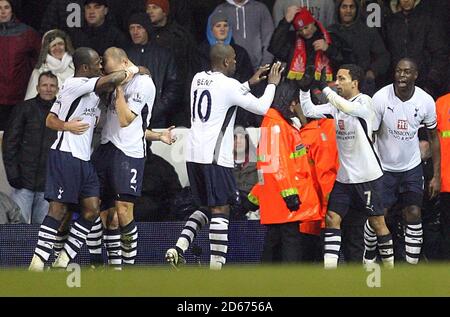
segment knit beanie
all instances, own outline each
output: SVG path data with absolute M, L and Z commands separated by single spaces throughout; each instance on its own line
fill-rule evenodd
M 303 27 L 315 22 L 315 20 L 309 10 L 303 7 L 295 16 L 293 22 L 292 21 L 295 30 L 297 30 Z
M 153 4 L 160 7 L 166 15 L 168 15 L 170 10 L 169 4 L 168 0 L 147 0 L 147 6 L 151 4 Z

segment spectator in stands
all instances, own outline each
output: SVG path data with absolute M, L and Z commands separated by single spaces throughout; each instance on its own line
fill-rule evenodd
M 74 51 L 69 37 L 64 31 L 58 30 L 51 30 L 46 33 L 43 38 L 41 51 L 36 65 L 29 81 L 25 99 L 26 100 L 36 97 L 37 93 L 36 87 L 38 86 L 38 79 L 41 73 L 50 71 L 58 78 L 58 87 L 60 88 L 66 79 L 73 76 L 74 72 L 74 66 L 72 60 L 72 55 Z
M 58 91 L 58 78 L 50 72 L 42 72 L 38 78 L 38 83 L 36 89 L 39 95 L 18 105 L 11 114 L 10 122 L 3 138 L 3 159 L 9 184 L 14 188 L 12 198 L 19 206 L 26 223 L 41 224 L 48 211 L 49 205 L 44 198 L 46 175 L 47 154 L 56 137 L 56 131 L 46 128 L 46 119 Z
M 51 0 L 47 6 L 41 22 L 40 33 L 44 34 L 48 31 L 54 29 L 59 29 L 68 32 L 69 29 L 75 27 L 81 27 L 82 23 L 84 22 L 82 18 L 83 14 L 84 14 L 83 9 L 84 0 Z
M 338 0 L 336 3 L 337 19 L 337 23 L 330 26 L 329 31 L 340 37 L 345 43 L 343 50 L 344 63 L 354 63 L 361 67 L 365 73 L 365 79 L 361 91 L 366 94 L 372 96 L 377 89 L 376 80 L 385 75 L 388 70 L 390 64 L 389 53 L 386 49 L 383 40 L 375 28 L 370 28 L 361 20 L 359 4 L 357 0 Z
M 234 42 L 232 34 L 233 32 L 227 16 L 221 11 L 215 11 L 208 19 L 208 26 L 206 30 L 207 39 L 199 46 L 199 50 L 201 61 L 201 70 L 207 71 L 211 69 L 209 55 L 210 47 L 218 43 L 230 44 L 234 49 L 236 54 L 236 71 L 233 77 L 242 83 L 247 81 L 254 74 L 250 58 L 246 50 L 241 46 Z M 255 126 L 259 127 L 262 117 L 244 110 L 246 109 L 238 108 L 235 125 L 244 127 Z M 264 90 L 265 84 L 261 83 L 252 87 L 252 92 L 255 96 L 259 96 Z
M 431 10 L 427 9 L 425 1 L 413 0 L 402 0 L 398 1 L 391 1 L 391 7 L 395 12 L 388 20 L 386 26 L 386 39 L 387 47 L 391 55 L 391 65 L 393 70 L 401 59 L 406 57 L 411 58 L 418 63 L 418 68 L 419 76 L 416 82 L 418 86 L 424 89 L 434 97 L 438 96 L 444 84 L 445 73 L 448 63 L 448 42 L 444 41 L 445 37 L 442 21 L 433 17 Z
M 273 7 L 273 20 L 276 27 L 279 23 L 285 16 L 289 7 L 294 5 L 298 7 L 306 7 L 312 14 L 317 21 L 318 21 L 326 28 L 331 25 L 335 22 L 335 1 L 325 0 L 276 0 L 276 1 Z
M 10 224 L 23 223 L 25 222 L 20 212 L 20 208 L 19 207 L 9 196 L 2 192 L 0 192 L 0 225 L 3 224 Z
M 199 59 L 196 44 L 193 36 L 176 22 L 168 19 L 170 9 L 168 0 L 147 0 L 147 4 L 146 11 L 151 20 L 154 30 L 154 38 L 157 44 L 172 51 L 174 55 L 177 68 L 177 77 L 180 84 L 180 90 L 183 94 L 182 103 L 183 110 L 173 116 L 177 126 L 189 126 L 190 100 L 190 84 L 193 77 L 199 68 Z
M 164 128 L 174 124 L 172 117 L 178 112 L 182 111 L 182 105 L 179 99 L 182 95 L 180 90 L 181 84 L 178 78 L 176 63 L 171 51 L 169 49 L 159 46 L 156 42 L 151 22 L 146 13 L 134 13 L 130 18 L 128 25 L 129 32 L 133 43 L 134 44 L 127 49 L 127 53 L 131 61 L 137 65 L 145 66 L 149 69 L 156 88 L 156 95 L 150 123 L 150 128 Z
M 123 48 L 127 46 L 128 41 L 125 35 L 114 24 L 114 23 L 106 19 L 108 12 L 107 0 L 84 0 L 84 19 L 86 25 L 81 28 L 69 28 L 68 32 L 73 43 L 74 48 L 83 47 L 89 47 L 95 50 L 101 57 L 108 47 L 116 47 Z
M 0 0 L 0 53 L 1 51 L 0 66 L 0 131 L 5 129 L 8 119 L 13 107 L 24 99 L 27 84 L 32 70 L 36 62 L 40 49 L 40 36 L 30 27 L 22 23 L 15 18 L 14 9 L 10 0 Z
M 269 44 L 274 28 L 271 22 L 271 16 L 269 11 L 265 5 L 255 0 L 229 0 L 219 5 L 214 11 L 214 13 L 221 12 L 228 18 L 228 21 L 232 27 L 234 42 L 243 47 L 248 53 L 250 57 L 254 72 L 261 66 L 269 64 L 273 61 L 273 56 L 268 50 Z
M 231 45 L 235 51 L 236 55 L 236 71 L 233 77 L 240 82 L 246 82 L 254 73 L 248 53 L 243 47 L 235 43 L 233 36 L 232 26 L 229 22 L 228 17 L 221 11 L 216 11 L 209 16 L 206 31 L 206 40 L 200 44 L 199 51 L 201 58 L 201 70 L 207 71 L 211 69 L 209 53 L 212 46 L 218 43 L 222 43 L 226 45 Z
M 71 29 L 85 27 L 84 13 L 84 6 L 85 0 L 45 0 L 50 3 L 46 7 L 40 26 L 40 33 L 45 34 L 48 30 L 57 29 L 64 30 L 67 34 Z M 127 18 L 128 8 L 132 8 L 135 1 L 132 2 L 120 0 L 105 0 L 108 5 L 108 10 L 112 11 L 106 17 L 107 22 L 124 27 L 121 23 L 122 23 L 123 18 Z M 42 1 L 38 2 L 42 5 Z
M 343 60 L 341 49 L 342 44 L 336 36 L 332 33 L 327 32 L 320 22 L 313 17 L 309 10 L 295 6 L 290 6 L 286 12 L 285 18 L 281 20 L 274 32 L 270 44 L 269 51 L 274 54 L 275 58 L 287 63 L 288 67 L 287 78 L 300 80 L 304 75 L 307 66 L 313 65 L 315 69 L 315 79 L 319 79 L 322 68 L 326 68 L 326 73 L 327 81 L 332 81 L 333 77 L 333 69 L 340 65 Z M 296 31 L 288 31 L 292 23 Z

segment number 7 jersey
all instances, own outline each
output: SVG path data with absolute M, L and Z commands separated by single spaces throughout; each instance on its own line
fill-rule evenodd
M 264 94 L 261 98 L 257 98 L 250 93 L 248 87 L 234 79 L 226 76 L 219 72 L 215 72 L 207 71 L 198 73 L 194 76 L 191 87 L 191 107 L 190 111 L 191 117 L 191 128 L 188 135 L 186 153 L 186 161 L 191 162 L 207 164 L 215 164 L 226 167 L 234 168 L 233 149 L 234 142 L 233 131 L 236 113 L 236 105 L 256 114 L 263 115 L 267 112 L 272 102 L 275 92 L 275 85 L 271 84 L 267 86 Z

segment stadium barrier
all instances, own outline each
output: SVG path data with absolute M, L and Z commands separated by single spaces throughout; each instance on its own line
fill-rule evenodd
M 165 253 L 168 248 L 173 247 L 184 225 L 184 222 L 143 222 L 138 224 L 138 251 L 136 265 L 165 265 Z M 36 243 L 39 229 L 38 225 L 16 224 L 12 225 L 0 225 L 0 267 L 26 267 L 31 260 Z M 256 264 L 260 262 L 266 229 L 257 221 L 231 221 L 229 231 L 229 241 L 227 263 L 232 264 Z M 193 255 L 191 247 L 185 254 L 188 265 L 209 265 L 209 254 L 208 225 L 200 231 L 194 242 L 201 250 L 201 255 L 197 257 Z M 84 245 L 75 262 L 85 265 L 90 265 L 88 248 Z M 106 262 L 106 252 L 103 245 L 103 257 Z

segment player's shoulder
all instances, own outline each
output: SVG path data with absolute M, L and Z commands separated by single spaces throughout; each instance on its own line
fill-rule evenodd
M 415 86 L 415 88 L 414 97 L 418 99 L 418 101 L 424 103 L 424 104 L 428 104 L 430 103 L 434 104 L 435 102 L 432 96 L 422 89 L 422 88 Z
M 373 99 L 379 100 L 382 99 L 388 99 L 390 95 L 394 90 L 393 89 L 393 84 L 390 84 L 385 86 L 380 89 L 373 95 Z
M 130 84 L 127 88 L 129 87 L 129 89 L 134 90 L 144 91 L 150 89 L 148 88 L 154 86 L 154 83 L 150 76 L 145 74 L 137 74 L 130 83 Z

